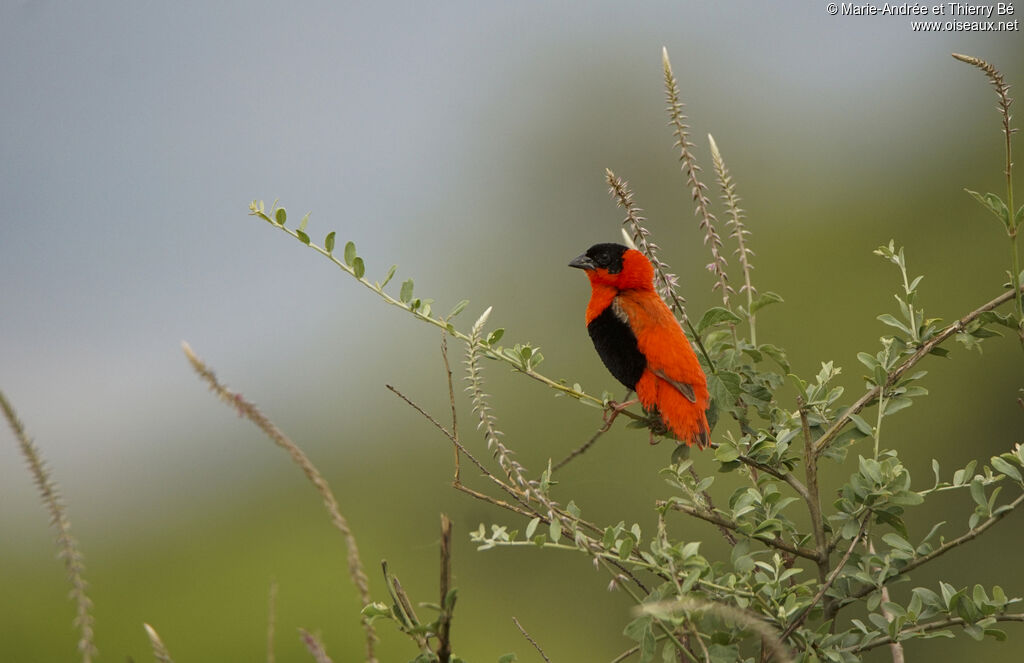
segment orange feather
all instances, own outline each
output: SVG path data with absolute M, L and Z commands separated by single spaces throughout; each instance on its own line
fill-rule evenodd
M 625 384 L 635 390 L 644 410 L 658 413 L 664 423 L 679 440 L 702 447 L 708 444 L 710 433 L 705 414 L 710 398 L 705 377 L 698 360 L 679 323 L 654 289 L 653 268 L 647 258 L 640 252 L 617 245 L 597 245 L 570 265 L 584 268 L 591 282 L 591 297 L 587 308 L 586 321 L 606 365 L 615 373 L 607 355 L 638 353 L 643 356 L 643 365 L 635 385 Z M 635 340 L 635 349 L 626 346 L 631 342 L 627 334 L 614 335 L 613 341 L 597 338 L 592 324 L 610 308 L 616 318 L 627 325 Z M 600 263 L 607 262 L 600 252 L 595 253 L 598 259 L 588 261 L 583 259 L 599 247 L 614 247 L 612 262 L 606 266 Z M 606 346 L 612 343 L 613 347 L 602 352 L 601 340 Z M 619 258 L 614 258 L 614 250 L 619 251 Z

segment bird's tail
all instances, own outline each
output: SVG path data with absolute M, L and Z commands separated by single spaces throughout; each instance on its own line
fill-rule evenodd
M 710 442 L 710 429 L 705 413 L 709 400 L 709 395 L 705 385 L 696 385 L 694 389 L 695 402 L 690 400 L 674 386 L 647 370 L 637 383 L 636 392 L 644 408 L 649 411 L 657 411 L 668 429 L 681 441 L 690 446 L 696 445 L 700 449 L 707 447 Z

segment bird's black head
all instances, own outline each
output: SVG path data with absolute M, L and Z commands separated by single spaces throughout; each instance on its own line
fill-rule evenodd
M 601 243 L 592 246 L 587 251 L 570 262 L 569 266 L 586 270 L 599 269 L 604 269 L 610 274 L 617 274 L 623 270 L 623 256 L 629 247 L 614 243 Z

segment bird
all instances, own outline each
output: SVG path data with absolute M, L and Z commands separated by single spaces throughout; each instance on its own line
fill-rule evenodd
M 611 421 L 622 410 L 638 401 L 647 413 L 656 414 L 664 425 L 679 441 L 702 449 L 710 443 L 710 431 L 705 412 L 710 402 L 707 380 L 695 353 L 677 320 L 654 288 L 654 268 L 646 256 L 638 250 L 614 243 L 598 243 L 569 262 L 568 266 L 584 270 L 590 282 L 591 294 L 585 316 L 587 329 L 599 356 L 612 375 L 631 391 L 636 391 L 637 399 L 619 404 L 611 403 Z

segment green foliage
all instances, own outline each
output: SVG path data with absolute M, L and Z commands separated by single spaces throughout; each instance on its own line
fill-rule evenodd
M 950 337 L 971 350 L 999 334 L 995 327 L 1021 329 L 1020 284 L 1015 245 L 1011 289 L 947 325 L 926 316 L 919 295 L 924 276 L 910 276 L 904 248 L 891 240 L 874 252 L 897 267 L 896 310 L 878 315 L 886 333 L 875 346 L 855 354 L 863 369 L 864 392 L 851 402 L 837 381 L 844 368 L 830 359 L 813 375 L 794 374 L 786 350 L 774 344 L 757 342 L 755 313 L 784 299 L 770 290 L 757 295 L 750 278 L 750 252 L 733 181 L 713 140 L 711 147 L 743 273 L 746 303 L 731 303 L 720 239 L 699 176 L 678 91 L 666 54 L 664 60 L 671 126 L 713 260 L 711 268 L 724 302 L 707 310 L 692 327 L 667 266 L 659 260 L 626 182 L 607 172 L 611 193 L 627 213 L 624 225 L 655 266 L 656 283 L 697 344 L 712 397 L 709 419 L 716 423 L 712 451 L 721 473 L 740 479 L 731 483 L 697 473 L 685 447 L 679 447 L 661 473 L 665 495 L 654 504 L 659 526 L 645 533 L 638 523 L 603 524 L 587 520 L 572 496 L 573 486 L 555 481 L 555 472 L 609 429 L 612 416 L 590 443 L 535 476 L 520 463 L 499 429 L 483 385 L 483 358 L 495 360 L 585 404 L 603 409 L 610 406 L 607 394 L 597 399 L 569 379 L 550 379 L 537 371 L 544 355 L 529 342 L 500 345 L 505 329 L 486 330 L 488 308 L 466 332 L 451 322 L 468 304 L 463 299 L 444 318 L 431 313 L 432 299 L 415 297 L 413 279 L 404 280 L 396 297 L 384 290 L 396 272 L 393 266 L 381 282 L 370 282 L 352 241 L 345 244 L 342 261 L 333 256 L 334 232 L 318 248 L 303 231 L 287 229 L 284 209 L 253 202 L 250 212 L 309 245 L 386 301 L 466 344 L 468 392 L 493 466 L 478 461 L 457 431 L 441 428 L 457 448 L 457 458 L 469 458 L 489 481 L 483 489 L 469 489 L 456 477 L 455 488 L 514 513 L 515 524 L 481 524 L 470 536 L 480 550 L 524 547 L 573 552 L 609 574 L 609 589 L 624 591 L 638 607 L 622 632 L 630 647 L 614 660 L 731 662 L 759 660 L 850 663 L 875 647 L 934 637 L 1008 638 L 997 624 L 1024 620 L 1017 604 L 999 585 L 987 589 L 964 578 L 930 587 L 899 588 L 916 569 L 973 541 L 1024 503 L 1024 452 L 1019 444 L 981 465 L 974 460 L 944 481 L 939 461 L 933 460 L 934 484 L 925 489 L 900 458 L 899 442 L 882 434 L 885 420 L 904 411 L 929 392 L 917 364 L 931 355 L 950 356 Z M 426 643 L 439 632 L 441 621 L 419 622 L 384 570 L 391 601 L 366 605 L 363 618 L 390 621 L 417 644 L 417 661 L 440 660 Z M 952 539 L 940 534 L 947 522 L 930 523 L 927 536 L 915 541 L 908 524 L 923 503 L 942 492 L 954 492 L 974 509 Z M 710 523 L 731 546 L 727 558 L 706 557 L 692 527 L 675 525 L 684 518 Z M 1024 214 L 1012 210 L 1012 187 L 1005 203 L 997 195 L 969 193 L 1001 220 L 1013 244 Z M 848 477 L 832 500 L 822 500 L 817 478 L 823 464 L 832 464 Z M 625 410 L 635 425 L 665 433 L 656 415 Z M 1016 311 L 1003 315 L 994 309 L 1015 300 Z

